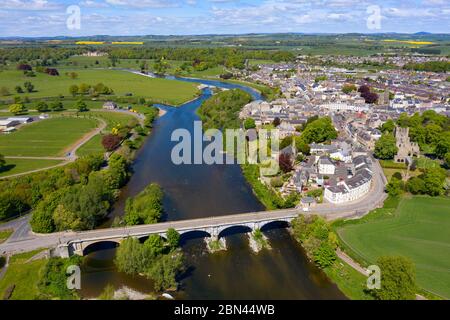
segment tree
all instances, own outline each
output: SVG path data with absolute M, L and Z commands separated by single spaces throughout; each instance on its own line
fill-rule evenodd
M 75 107 L 79 112 L 84 112 L 89 110 L 86 103 L 82 100 L 81 99 L 76 102 Z
M 328 242 L 322 242 L 322 244 L 315 250 L 313 254 L 315 263 L 321 268 L 325 268 L 330 266 L 333 264 L 337 257 L 335 250 Z
M 359 93 L 364 94 L 369 93 L 370 91 L 370 87 L 366 85 L 361 85 L 358 90 Z
M 352 91 L 356 91 L 357 89 L 355 85 L 353 84 L 344 84 L 342 88 L 342 92 L 346 94 L 348 94 L 352 92 Z
M 23 104 L 17 103 L 18 104 L 13 104 L 9 106 L 9 112 L 13 113 L 14 115 L 18 115 L 23 113 L 27 111 L 27 110 Z
M 61 101 L 57 100 L 53 102 L 52 102 L 50 106 L 50 108 L 54 111 L 60 111 L 64 109 L 63 103 Z
M 403 188 L 403 181 L 398 179 L 392 176 L 389 182 L 386 186 L 386 190 L 390 196 L 395 197 L 399 196 L 402 192 Z
M 393 159 L 396 154 L 397 154 L 398 150 L 398 149 L 396 145 L 396 140 L 393 134 L 388 133 L 384 133 L 379 140 L 375 143 L 375 147 L 374 154 L 378 159 L 388 160 L 389 159 Z
M 377 93 L 371 92 L 370 92 L 363 95 L 362 96 L 365 100 L 365 102 L 369 104 L 373 104 L 377 102 L 379 97 Z
M 434 196 L 442 195 L 445 191 L 444 187 L 444 183 L 446 178 L 446 170 L 439 167 L 434 168 L 430 168 L 426 170 L 422 177 L 425 187 L 426 194 Z
M 337 138 L 338 134 L 333 125 L 332 121 L 330 117 L 322 117 L 324 118 L 319 118 L 312 121 L 308 123 L 303 131 L 301 138 L 302 138 L 304 142 L 309 144 L 314 142 L 319 143 L 332 140 Z
M 285 147 L 291 146 L 294 138 L 293 136 L 289 136 L 285 137 L 280 143 L 280 147 L 278 148 L 282 149 L 287 148 Z
M 32 71 L 32 67 L 28 64 L 26 64 L 22 63 L 18 65 L 17 68 L 18 70 L 27 71 Z
M 450 151 L 450 132 L 446 132 L 443 134 L 439 135 L 438 139 L 439 139 L 436 145 L 435 152 L 436 154 L 439 158 L 444 159 L 447 153 L 448 154 Z
M 82 95 L 88 94 L 91 87 L 91 86 L 85 83 L 83 83 L 78 86 L 78 93 Z
M 281 121 L 279 117 L 275 117 L 273 121 L 273 123 L 274 127 L 278 127 L 281 123 Z
M 416 275 L 414 263 L 408 258 L 400 256 L 384 256 L 377 259 L 377 264 L 380 268 L 381 272 L 381 289 L 376 289 L 372 290 L 372 293 L 376 299 L 383 300 L 414 300 L 417 288 L 416 281 Z
M 114 150 L 120 145 L 121 139 L 119 136 L 111 134 L 107 134 L 102 137 L 102 144 L 106 151 L 112 151 Z
M 24 83 L 24 87 L 28 93 L 32 93 L 34 90 L 34 85 L 30 82 L 28 81 Z
M 78 78 L 78 74 L 75 72 L 71 72 L 68 74 L 71 79 L 75 79 Z
M 395 129 L 395 122 L 391 119 L 390 119 L 384 123 L 381 127 L 381 131 L 384 133 L 388 132 L 389 133 L 393 133 Z
M 120 245 L 117 249 L 115 259 L 114 261 L 117 268 L 120 271 L 130 275 L 135 275 L 140 273 L 144 271 L 148 264 L 148 258 L 145 253 L 144 247 L 142 246 L 138 239 L 134 238 L 128 238 L 123 240 Z
M 252 118 L 247 118 L 244 122 L 244 127 L 246 130 L 251 129 L 257 128 L 256 127 L 255 120 Z
M 406 187 L 407 191 L 413 194 L 422 194 L 426 193 L 426 189 L 424 180 L 418 177 L 413 177 L 409 179 L 406 185 Z
M 19 94 L 23 93 L 23 90 L 21 86 L 16 86 L 15 89 L 15 91 Z
M 281 153 L 279 157 L 279 165 L 281 170 L 285 173 L 289 172 L 293 170 L 293 162 L 290 155 L 285 153 Z
M 171 228 L 170 227 L 167 231 L 166 235 L 167 237 L 167 241 L 169 245 L 172 249 L 174 249 L 178 247 L 180 243 L 180 235 L 175 229 Z
M 163 209 L 162 203 L 163 195 L 162 189 L 157 184 L 153 183 L 148 186 L 140 193 L 136 197 L 127 199 L 126 203 L 124 220 L 127 225 L 150 224 L 158 222 L 160 220 Z
M 75 97 L 79 92 L 80 91 L 78 86 L 76 85 L 71 85 L 69 88 L 69 93 L 73 96 Z
M 181 273 L 184 268 L 184 261 L 182 253 L 174 253 L 167 255 L 163 255 L 156 260 L 147 270 L 146 275 L 154 281 L 154 286 L 156 291 L 160 291 L 172 288 L 176 289 L 177 285 L 177 275 Z
M 309 155 L 310 153 L 310 146 L 300 137 L 296 137 L 295 142 L 296 147 L 297 151 L 301 152 L 304 155 Z
M 150 235 L 146 241 L 145 241 L 143 246 L 147 256 L 152 258 L 152 259 L 160 255 L 164 252 L 164 244 L 163 240 L 159 235 L 155 234 L 154 235 Z
M 48 75 L 53 76 L 59 76 L 59 73 L 57 69 L 53 68 L 46 68 L 45 71 Z
M 46 102 L 44 101 L 39 101 L 36 106 L 37 111 L 41 112 L 45 112 L 49 110 L 49 108 Z

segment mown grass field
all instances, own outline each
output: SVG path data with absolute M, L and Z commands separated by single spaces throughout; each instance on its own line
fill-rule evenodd
M 86 116 L 90 116 L 103 119 L 107 123 L 107 127 L 105 128 L 104 132 L 110 132 L 116 125 L 125 126 L 129 122 L 136 118 L 131 115 L 123 113 L 115 112 L 111 112 L 93 111 L 85 114 Z M 77 150 L 77 156 L 83 156 L 91 154 L 101 153 L 105 151 L 101 143 L 102 136 L 100 134 L 95 136 Z
M 7 135 L 0 135 L 0 154 L 7 156 L 34 156 L 38 157 L 53 156 L 63 156 L 66 149 L 75 143 L 87 133 L 91 131 L 97 127 L 97 121 L 92 119 L 69 117 L 58 117 L 32 123 L 24 126 L 15 132 Z
M 0 172 L 0 177 L 4 177 L 7 176 L 35 170 L 50 167 L 56 165 L 62 162 L 58 160 L 40 160 L 32 159 L 34 160 L 24 159 L 6 159 L 6 164 L 4 168 Z
M 350 224 L 337 229 L 339 236 L 346 246 L 350 248 L 357 257 L 368 263 L 375 263 L 378 257 L 385 255 L 402 255 L 411 258 L 415 263 L 417 270 L 417 279 L 419 286 L 428 291 L 446 298 L 450 298 L 450 231 L 450 198 L 441 197 L 437 198 L 417 196 L 402 199 L 393 217 L 381 217 L 369 220 L 363 223 Z
M 39 293 L 38 286 L 44 266 L 46 265 L 47 260 L 43 259 L 28 262 L 28 260 L 42 250 L 37 250 L 11 257 L 8 268 L 4 276 L 0 281 L 0 298 L 3 299 L 5 292 L 11 285 L 15 285 L 15 288 L 9 300 L 29 300 L 36 299 Z
M 66 96 L 70 96 L 69 89 L 71 85 L 79 85 L 83 83 L 94 85 L 98 83 L 102 83 L 114 90 L 115 95 L 122 96 L 130 92 L 135 96 L 144 97 L 157 102 L 173 105 L 179 105 L 193 98 L 197 95 L 198 91 L 196 84 L 186 82 L 147 77 L 130 73 L 125 71 L 97 69 L 67 69 L 59 68 L 60 76 L 50 76 L 46 74 L 36 73 L 36 77 L 25 77 L 22 72 L 15 70 L 7 70 L 0 72 L 0 87 L 4 87 L 8 89 L 11 94 L 9 100 L 13 96 L 19 96 L 33 98 L 55 97 L 59 95 Z M 35 92 L 30 93 L 16 94 L 15 89 L 16 86 L 23 86 L 25 81 L 30 81 L 35 87 Z M 78 75 L 77 79 L 72 79 L 64 73 L 75 71 Z M 9 97 L 0 97 L 3 101 Z

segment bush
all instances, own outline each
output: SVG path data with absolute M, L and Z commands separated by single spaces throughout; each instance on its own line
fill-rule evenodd
M 40 299 L 48 299 L 57 298 L 67 300 L 77 299 L 78 295 L 76 291 L 68 289 L 67 284 L 67 277 L 66 272 L 68 267 L 72 265 L 80 265 L 82 257 L 77 256 L 73 256 L 69 259 L 57 258 L 50 258 L 47 263 L 44 269 L 42 278 L 38 285 L 40 290 Z
M 270 183 L 272 187 L 277 188 L 282 187 L 284 183 L 283 184 L 283 180 L 279 177 L 273 177 L 275 178 L 271 178 Z

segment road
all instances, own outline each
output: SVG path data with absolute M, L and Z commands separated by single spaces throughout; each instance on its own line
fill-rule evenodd
M 165 232 L 169 228 L 174 228 L 180 231 L 190 229 L 209 227 L 215 225 L 233 225 L 254 220 L 264 220 L 279 219 L 296 216 L 301 213 L 304 214 L 317 214 L 323 216 L 329 220 L 333 220 L 341 218 L 354 218 L 362 216 L 371 210 L 382 205 L 386 197 L 384 192 L 385 178 L 379 165 L 375 162 L 373 168 L 374 174 L 372 188 L 369 193 L 357 201 L 350 203 L 338 205 L 327 203 L 318 205 L 309 212 L 304 212 L 299 209 L 290 209 L 258 212 L 220 216 L 197 219 L 173 221 L 154 224 L 120 228 L 103 229 L 80 232 L 63 232 L 46 235 L 37 235 L 32 233 L 28 226 L 28 220 L 24 219 L 17 222 L 9 222 L 15 230 L 14 234 L 4 243 L 0 245 L 0 253 L 15 253 L 49 247 L 54 247 L 61 243 L 76 240 L 98 239 L 120 237 L 124 235 L 136 236 Z

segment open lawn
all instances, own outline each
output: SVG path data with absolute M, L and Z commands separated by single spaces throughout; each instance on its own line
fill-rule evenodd
M 174 105 L 179 105 L 193 98 L 197 95 L 198 91 L 196 84 L 186 82 L 147 77 L 130 73 L 125 71 L 101 69 L 59 69 L 60 76 L 50 76 L 46 74 L 36 73 L 36 77 L 25 77 L 22 72 L 15 70 L 7 70 L 0 72 L 0 87 L 6 87 L 12 96 L 0 98 L 10 100 L 13 96 L 17 96 L 14 89 L 18 85 L 23 87 L 24 82 L 29 81 L 33 84 L 36 92 L 19 94 L 19 96 L 33 98 L 55 97 L 59 95 L 70 96 L 69 89 L 70 85 L 77 85 L 84 83 L 91 85 L 102 83 L 114 90 L 115 95 L 122 96 L 130 92 L 135 96 L 144 97 L 156 102 Z M 77 79 L 72 79 L 64 73 L 75 71 L 78 75 Z
M 419 286 L 433 293 L 450 299 L 450 231 L 450 198 L 435 198 L 419 196 L 410 198 L 403 198 L 400 202 L 395 214 L 391 217 L 380 216 L 361 223 L 348 224 L 337 229 L 338 235 L 344 243 L 360 260 L 370 263 L 375 263 L 378 257 L 384 255 L 402 255 L 411 258 L 415 263 L 417 270 L 417 279 Z
M 10 299 L 13 300 L 29 300 L 36 299 L 39 293 L 38 286 L 43 269 L 46 264 L 47 260 L 43 259 L 28 262 L 28 260 L 42 250 L 38 250 L 31 252 L 22 254 L 11 257 L 9 266 L 4 276 L 0 281 L 0 298 L 3 299 L 5 292 L 10 286 L 15 285 L 15 288 Z
M 0 135 L 0 154 L 7 156 L 33 156 L 37 157 L 54 156 L 64 156 L 65 151 L 86 134 L 97 127 L 97 121 L 92 119 L 69 117 L 58 117 L 32 123 L 25 125 L 17 130 L 17 131 L 7 135 Z
M 129 122 L 136 118 L 131 115 L 124 113 L 114 112 L 110 112 L 94 111 L 83 114 L 89 117 L 90 116 L 103 119 L 107 123 L 107 127 L 105 128 L 104 132 L 111 132 L 112 128 L 118 125 L 125 126 Z M 101 143 L 101 134 L 95 136 L 77 150 L 77 156 L 83 156 L 91 154 L 101 153 L 105 151 Z
M 51 167 L 58 164 L 63 161 L 58 160 L 24 159 L 6 159 L 6 164 L 4 168 L 0 172 L 0 177 L 3 177 L 22 173 L 44 168 Z

